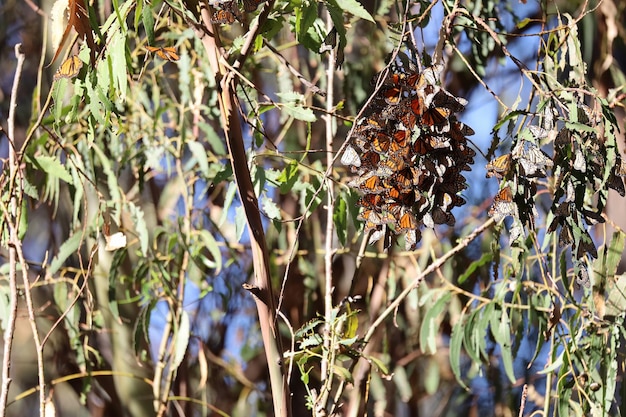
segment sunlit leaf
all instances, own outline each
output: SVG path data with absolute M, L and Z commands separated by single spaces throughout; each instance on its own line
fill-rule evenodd
M 439 316 L 447 305 L 451 298 L 451 293 L 447 292 L 442 294 L 436 302 L 426 310 L 420 332 L 420 346 L 422 351 L 426 354 L 435 354 L 437 350 L 437 335 L 439 331 Z
M 182 310 L 181 313 L 180 321 L 174 335 L 174 354 L 171 365 L 176 370 L 180 365 L 186 353 L 189 342 L 190 332 L 190 323 L 188 314 L 186 310 Z

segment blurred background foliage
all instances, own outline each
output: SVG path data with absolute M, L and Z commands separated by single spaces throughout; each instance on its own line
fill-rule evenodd
M 404 416 L 624 415 L 624 229 L 622 167 L 626 5 L 622 2 L 451 1 L 413 2 L 355 0 L 239 2 L 152 1 L 69 2 L 78 17 L 60 57 L 48 67 L 55 52 L 49 41 L 51 2 L 3 0 L 0 4 L 0 80 L 2 99 L 2 280 L 0 307 L 3 329 L 10 327 L 11 250 L 21 250 L 18 308 L 12 351 L 7 416 L 46 415 L 120 415 L 251 416 L 274 415 L 268 367 L 253 297 L 241 285 L 252 280 L 253 270 L 246 219 L 235 182 L 219 99 L 223 87 L 208 56 L 206 37 L 216 35 L 221 65 L 235 73 L 238 114 L 246 147 L 247 162 L 265 229 L 271 276 L 281 312 L 278 321 L 291 392 L 293 415 Z M 357 208 L 358 193 L 346 185 L 353 174 L 337 160 L 356 117 L 374 91 L 374 79 L 390 62 L 395 47 L 410 55 L 401 32 L 408 27 L 424 62 L 434 53 L 445 62 L 443 86 L 469 103 L 458 118 L 475 130 L 471 146 L 477 153 L 463 196 L 469 203 L 454 210 L 456 225 L 424 230 L 416 251 L 402 251 L 403 245 L 367 245 Z M 513 167 L 499 179 L 485 177 L 485 164 L 511 151 L 525 137 L 552 158 L 546 176 L 527 179 Z M 499 182 L 512 188 L 519 218 L 485 226 Z M 26 59 L 16 97 L 15 129 L 9 140 L 9 107 L 16 70 L 15 45 L 19 42 Z M 260 26 L 244 63 L 232 69 L 256 23 Z M 10 175 L 10 149 L 15 150 L 18 175 Z M 233 23 L 217 23 L 219 11 L 232 13 Z M 327 249 L 332 249 L 332 269 L 325 269 Z M 556 144 L 563 129 L 570 145 Z M 11 229 L 19 233 L 19 246 L 9 238 Z M 74 35 L 85 37 L 85 23 L 94 45 Z M 10 215 L 12 197 L 20 216 Z M 564 200 L 569 211 L 556 211 Z M 214 16 L 210 26 L 202 13 Z M 559 237 L 570 230 L 570 242 Z

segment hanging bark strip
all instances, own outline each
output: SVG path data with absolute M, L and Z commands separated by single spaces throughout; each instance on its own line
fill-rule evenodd
M 238 192 L 244 209 L 249 230 L 255 280 L 254 285 L 247 287 L 255 298 L 269 370 L 275 416 L 291 417 L 290 394 L 283 358 L 283 350 L 276 319 L 276 302 L 271 283 L 269 260 L 261 217 L 248 166 L 239 116 L 237 111 L 236 80 L 232 71 L 228 71 L 220 60 L 222 50 L 219 38 L 211 19 L 211 12 L 205 6 L 201 10 L 201 18 L 207 31 L 196 31 L 201 38 L 209 59 L 215 78 L 221 87 L 218 96 L 222 124 Z M 250 28 L 239 58 L 233 65 L 234 70 L 238 70 L 251 50 L 254 41 L 274 2 L 270 0 L 264 7 L 255 25 Z

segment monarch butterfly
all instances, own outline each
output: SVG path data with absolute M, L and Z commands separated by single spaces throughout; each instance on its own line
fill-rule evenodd
M 364 208 L 372 208 L 380 206 L 382 201 L 382 196 L 379 194 L 367 194 L 362 196 L 361 196 L 357 202 L 357 206 L 358 205 Z
M 372 170 L 377 166 L 380 161 L 380 156 L 377 152 L 373 151 L 369 151 L 361 155 L 361 162 L 363 169 Z
M 563 225 L 559 234 L 559 239 L 558 243 L 560 247 L 564 247 L 570 245 L 573 241 L 572 234 L 567 225 Z
M 66 78 L 70 79 L 78 75 L 83 65 L 83 61 L 76 55 L 73 55 L 66 59 L 59 67 L 54 75 L 54 81 L 62 78 Z
M 505 177 L 509 172 L 511 164 L 511 154 L 506 154 L 498 157 L 494 159 L 486 165 L 487 172 L 486 176 L 487 178 L 494 177 L 501 179 Z
M 420 78 L 416 88 L 426 85 L 430 85 L 437 84 L 443 71 L 444 67 L 441 63 L 427 68 L 420 74 Z
M 374 229 L 370 235 L 368 242 L 369 246 L 375 243 L 379 240 L 386 235 L 386 226 L 384 225 L 380 225 Z
M 449 131 L 450 125 L 448 119 L 451 113 L 449 109 L 442 107 L 431 107 L 422 113 L 421 120 L 422 124 L 429 126 L 431 130 L 440 132 Z
M 388 177 L 397 172 L 403 169 L 406 165 L 403 159 L 395 157 L 390 157 L 390 158 L 382 162 L 378 167 L 376 171 L 378 174 L 384 177 Z
M 416 125 L 418 120 L 416 115 L 411 111 L 405 111 L 399 118 L 400 121 L 402 125 L 405 130 L 412 130 Z
M 223 4 L 225 8 L 224 9 L 216 10 L 213 14 L 211 18 L 211 23 L 222 24 L 230 24 L 234 22 L 236 17 L 234 11 L 232 4 L 234 2 L 228 2 Z
M 577 252 L 576 257 L 580 259 L 584 257 L 585 253 L 587 253 L 593 257 L 593 258 L 597 258 L 597 250 L 589 233 L 583 229 L 581 238 L 577 242 Z
M 473 162 L 473 158 L 476 156 L 476 152 L 468 146 L 460 144 L 461 145 L 458 145 L 456 149 L 457 153 L 469 162 Z
M 450 213 L 446 212 L 439 207 L 434 207 L 432 214 L 432 218 L 435 224 L 445 224 L 449 226 L 454 226 L 455 222 L 455 217 Z
M 545 177 L 546 175 L 545 169 L 550 168 L 554 165 L 553 161 L 536 145 L 532 143 L 522 139 L 517 144 L 511 152 L 513 159 L 519 160 L 519 162 L 522 167 L 526 177 Z
M 575 260 L 574 263 L 574 267 L 576 278 L 575 284 L 580 288 L 581 286 L 586 288 L 590 288 L 590 279 L 587 267 L 579 260 Z
M 414 229 L 416 230 L 408 230 L 405 235 L 405 250 L 408 251 L 412 251 L 416 249 L 417 243 L 419 239 L 420 241 L 421 235 L 419 229 Z
M 425 155 L 432 150 L 432 147 L 428 145 L 426 139 L 428 139 L 428 137 L 424 137 L 426 138 L 416 140 L 413 144 L 413 150 L 416 154 L 421 155 Z
M 386 103 L 392 105 L 396 105 L 399 103 L 402 96 L 402 89 L 396 86 L 392 86 L 384 91 L 383 94 L 384 99 Z
M 622 177 L 626 176 L 626 161 L 623 160 L 620 155 L 617 155 L 615 165 L 615 175 Z
M 149 52 L 154 53 L 160 58 L 164 60 L 171 61 L 171 62 L 178 61 L 180 57 L 174 47 L 162 47 L 146 46 L 146 48 Z
M 433 107 L 443 108 L 447 109 L 453 113 L 457 113 L 463 111 L 468 102 L 465 98 L 457 97 L 446 91 L 441 89 L 433 96 L 432 103 Z
M 394 142 L 395 146 L 397 149 L 406 148 L 408 143 L 407 139 L 411 132 L 408 130 L 398 129 L 400 130 L 395 131 L 393 135 Z
M 384 185 L 382 182 L 380 177 L 371 173 L 370 175 L 364 178 L 362 177 L 357 180 L 356 186 L 360 189 L 368 193 L 373 194 L 382 193 L 385 189 Z
M 611 172 L 607 181 L 608 187 L 613 189 L 616 191 L 623 197 L 626 195 L 626 189 L 624 185 L 624 182 L 621 176 L 616 175 L 615 172 Z
M 466 141 L 466 136 L 471 136 L 475 134 L 474 130 L 470 127 L 461 122 L 455 122 L 450 125 L 449 134 L 455 141 L 465 143 Z
M 372 149 L 380 153 L 386 153 L 389 149 L 391 142 L 391 138 L 385 133 L 381 132 L 376 135 L 376 137 L 372 139 L 371 145 Z
M 437 135 L 438 136 L 432 135 L 431 134 L 428 138 L 428 142 L 430 146 L 434 149 L 449 149 L 452 147 L 450 143 L 450 138 L 445 136 Z
M 336 47 L 337 43 L 337 31 L 336 27 L 333 26 L 333 27 L 328 33 L 324 39 L 318 51 L 321 54 L 325 53 L 324 52 L 333 50 Z
M 415 193 L 411 190 L 404 190 L 397 187 L 391 187 L 388 192 L 388 196 L 391 201 L 387 204 L 399 204 L 405 206 L 412 206 L 415 201 Z
M 410 102 L 410 108 L 413 113 L 418 116 L 423 114 L 425 110 L 424 111 L 424 107 L 425 107 L 423 98 L 419 96 L 415 96 Z
M 452 208 L 461 206 L 467 203 L 462 197 L 455 194 L 451 194 L 444 192 L 441 196 L 440 201 L 441 199 L 441 209 L 445 211 L 445 212 L 449 212 Z
M 348 145 L 345 150 L 341 158 L 340 162 L 344 165 L 348 166 L 361 167 L 361 160 L 358 154 L 354 148 L 350 145 Z
M 395 185 L 402 190 L 409 190 L 413 188 L 414 182 L 414 167 L 407 167 L 402 170 L 398 171 L 394 177 Z
M 512 193 L 510 186 L 506 186 L 506 187 L 500 190 L 494 199 L 493 205 L 491 207 L 488 213 L 491 216 L 498 222 L 508 216 L 518 217 L 517 205 L 513 202 L 513 198 Z
M 411 230 L 416 230 L 418 226 L 415 216 L 406 208 L 402 213 L 400 218 L 397 223 L 397 232 L 405 232 Z
M 382 224 L 383 224 L 379 214 L 373 209 L 369 209 L 363 211 L 357 218 L 357 219 L 365 221 L 365 226 L 364 230 L 367 231 L 374 229 Z

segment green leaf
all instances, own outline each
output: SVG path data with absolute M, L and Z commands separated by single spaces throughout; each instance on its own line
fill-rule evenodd
M 608 248 L 608 252 L 606 256 L 606 271 L 607 277 L 611 277 L 615 275 L 618 266 L 622 256 L 624 252 L 625 244 L 625 239 L 626 235 L 622 232 L 616 231 L 614 233 Z
M 506 309 L 494 309 L 490 316 L 490 326 L 491 332 L 501 349 L 501 355 L 505 372 L 509 378 L 512 383 L 516 382 L 513 367 L 513 361 L 511 349 L 511 335 L 508 315 Z M 500 312 L 499 318 L 498 316 L 498 312 Z
M 143 256 L 146 256 L 148 251 L 149 235 L 148 228 L 144 216 L 142 209 L 131 202 L 127 202 L 127 207 L 130 212 L 131 216 L 131 220 L 133 221 L 135 227 L 135 231 L 138 235 L 139 239 L 141 252 Z
M 141 17 L 144 29 L 145 29 L 148 40 L 148 45 L 154 45 L 155 40 L 154 31 L 154 20 L 150 3 L 144 4 L 143 0 L 137 1 L 137 6 L 143 5 L 141 12 Z
M 314 122 L 318 119 L 310 108 L 305 108 L 300 105 L 296 105 L 292 103 L 283 103 L 281 107 L 287 114 L 295 119 L 308 122 Z
M 206 151 L 204 147 L 200 142 L 194 141 L 188 141 L 187 145 L 198 165 L 201 171 L 205 178 L 209 178 L 209 165 Z
M 346 200 L 341 193 L 339 198 L 338 198 L 334 207 L 333 220 L 335 227 L 337 235 L 341 244 L 344 246 L 346 245 L 347 237 L 347 205 Z
M 457 381 L 463 388 L 467 390 L 469 389 L 462 379 L 461 376 L 461 351 L 463 342 L 464 334 L 463 328 L 464 324 L 463 316 L 461 316 L 452 329 L 452 333 L 449 348 L 449 357 L 451 369 Z
M 216 269 L 215 274 L 217 274 L 221 271 L 222 263 L 222 256 L 220 248 L 214 236 L 208 230 L 204 229 L 199 232 L 199 236 L 202 241 L 203 247 L 208 250 L 213 260 L 213 264 L 208 266 Z
M 353 15 L 362 19 L 367 20 L 373 23 L 375 22 L 373 18 L 370 14 L 358 1 L 354 0 L 336 0 L 337 5 L 345 12 L 347 12 Z
M 389 375 L 389 371 L 387 365 L 380 359 L 374 356 L 368 356 L 364 355 L 364 356 L 369 362 L 374 364 L 383 375 Z
M 290 161 L 275 179 L 279 188 L 281 194 L 285 194 L 289 192 L 293 187 L 299 178 L 298 161 Z
M 186 310 L 182 310 L 181 313 L 180 322 L 178 326 L 175 335 L 174 344 L 174 354 L 171 366 L 176 369 L 180 366 L 185 355 L 189 343 L 190 333 L 190 322 L 189 317 Z
M 488 263 L 490 263 L 493 259 L 493 254 L 489 252 L 490 253 L 484 253 L 481 258 L 471 263 L 467 270 L 458 278 L 458 284 L 463 284 L 478 268 L 483 266 Z
M 436 360 L 433 359 L 429 360 L 422 376 L 424 383 L 424 387 L 426 392 L 430 395 L 435 394 L 438 390 L 441 377 L 439 366 Z
M 55 275 L 56 273 L 70 256 L 76 253 L 81 245 L 83 238 L 83 234 L 77 232 L 67 239 L 63 243 L 59 249 L 57 256 L 52 260 L 48 269 L 48 273 L 51 275 Z
M 72 185 L 73 183 L 72 177 L 57 157 L 53 157 L 45 155 L 39 155 L 35 157 L 29 157 L 30 162 L 34 163 L 51 177 L 60 179 L 69 184 Z
M 269 219 L 274 220 L 281 220 L 282 218 L 281 214 L 280 209 L 275 202 L 271 199 L 267 197 L 262 197 L 262 203 L 263 211 Z
M 444 309 L 451 298 L 451 293 L 447 292 L 437 300 L 431 307 L 427 309 L 420 331 L 420 342 L 421 350 L 426 354 L 434 355 L 437 350 L 436 342 L 437 338 L 437 333 L 439 330 L 439 322 L 438 317 Z
M 558 356 L 554 362 L 540 371 L 537 373 L 541 375 L 546 375 L 553 372 L 561 367 L 563 363 L 563 357 L 564 351 L 562 351 Z

